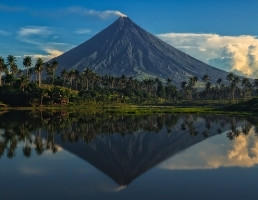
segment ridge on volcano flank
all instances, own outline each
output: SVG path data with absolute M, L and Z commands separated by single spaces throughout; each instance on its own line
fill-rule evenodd
M 200 79 L 204 74 L 208 74 L 212 82 L 216 81 L 218 77 L 222 78 L 226 78 L 227 72 L 218 69 L 210 66 L 169 45 L 153 35 L 149 33 L 137 25 L 128 17 L 120 17 L 115 22 L 99 33 L 84 43 L 55 58 L 59 63 L 59 70 L 62 68 L 71 69 L 75 69 L 82 71 L 87 67 L 99 74 L 104 75 L 120 76 L 124 74 L 127 76 L 132 76 L 138 78 L 145 78 L 156 77 L 165 80 L 168 78 L 172 79 L 173 83 L 178 86 L 180 85 L 181 81 L 185 81 L 192 76 L 196 76 Z

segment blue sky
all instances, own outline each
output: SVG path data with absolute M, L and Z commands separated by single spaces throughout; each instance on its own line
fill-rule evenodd
M 258 1 L 254 0 L 176 0 L 103 0 L 96 1 L 88 0 L 79 0 L 75 1 L 67 0 L 36 1 L 28 0 L 13 0 L 11 1 L 1 0 L 0 5 L 0 56 L 5 57 L 10 54 L 16 55 L 20 63 L 24 55 L 30 55 L 34 57 L 42 56 L 46 60 L 51 58 L 74 47 L 87 40 L 113 22 L 117 17 L 118 11 L 127 15 L 136 23 L 148 31 L 156 35 L 170 44 L 211 65 L 229 71 L 233 71 L 251 76 L 257 76 L 258 62 L 258 11 Z

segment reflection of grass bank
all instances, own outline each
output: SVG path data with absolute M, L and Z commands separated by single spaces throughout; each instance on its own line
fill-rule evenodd
M 242 102 L 237 104 L 231 105 L 223 109 L 226 111 L 244 112 L 249 112 L 253 113 L 258 114 L 258 98 L 254 98 L 248 101 L 244 102 Z
M 243 115 L 254 114 L 245 110 L 229 110 L 228 107 L 212 106 L 202 106 L 196 105 L 198 106 L 192 105 L 187 106 L 171 105 L 141 105 L 119 104 L 101 104 L 91 103 L 93 104 L 74 105 L 76 104 L 70 105 L 66 105 L 60 106 L 60 105 L 29 107 L 12 107 L 8 110 L 18 110 L 41 111 L 63 111 L 71 113 L 99 113 L 122 114 L 143 114 L 166 113 L 186 113 L 199 114 L 203 113 L 212 114 L 226 114 L 239 115 Z
M 4 111 L 8 110 L 8 106 L 7 105 L 0 102 L 0 112 L 6 112 Z

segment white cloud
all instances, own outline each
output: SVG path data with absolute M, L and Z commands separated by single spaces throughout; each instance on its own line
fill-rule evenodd
M 91 32 L 91 30 L 89 29 L 79 29 L 74 32 L 77 34 L 83 35 L 86 34 L 90 34 Z
M 45 51 L 48 53 L 49 57 L 53 58 L 58 56 L 64 53 L 64 52 L 61 51 L 56 49 L 46 49 Z
M 235 36 L 223 36 L 216 34 L 206 34 L 184 33 L 167 33 L 165 34 L 158 34 L 157 36 L 168 43 L 177 48 L 178 48 L 196 58 L 215 67 L 217 67 L 227 71 L 234 71 L 245 75 L 251 77 L 258 77 L 258 38 L 254 36 L 247 35 Z
M 69 9 L 68 7 L 68 12 L 71 13 L 80 15 L 89 16 L 94 16 L 98 17 L 102 19 L 106 19 L 115 16 L 123 17 L 127 17 L 126 15 L 119 11 L 115 10 L 109 10 L 99 11 L 82 7 L 70 7 Z
M 30 56 L 34 59 L 39 57 L 46 61 L 63 54 L 64 50 L 67 50 L 73 47 L 73 45 L 66 43 L 59 42 L 53 41 L 59 38 L 56 34 L 58 32 L 54 29 L 49 27 L 41 26 L 28 26 L 26 27 L 22 27 L 17 33 L 18 37 L 16 38 L 21 41 L 30 45 L 33 45 L 33 49 L 37 49 L 36 50 L 35 52 L 27 53 L 26 55 Z M 52 39 L 54 35 L 55 39 Z
M 46 48 L 48 49 L 44 49 L 45 53 L 46 54 L 35 54 L 23 55 L 26 56 L 30 56 L 34 59 L 38 58 L 42 58 L 45 61 L 47 61 L 60 55 L 64 53 L 65 52 L 56 49 Z
M 38 35 L 45 36 L 49 35 L 53 32 L 50 29 L 50 28 L 42 26 L 28 26 L 26 27 L 22 27 L 18 32 L 19 37 L 26 37 L 34 35 Z

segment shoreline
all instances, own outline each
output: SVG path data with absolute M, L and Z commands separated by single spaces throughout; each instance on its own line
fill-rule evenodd
M 76 112 L 94 113 L 111 114 L 163 114 L 167 114 L 165 113 L 172 114 L 184 113 L 195 114 L 216 114 L 239 115 L 258 115 L 254 112 L 242 111 L 235 111 L 229 110 L 225 107 L 211 106 L 191 106 L 157 105 L 130 105 L 126 104 L 114 105 L 110 105 L 96 104 L 94 105 L 68 105 L 38 106 L 37 107 L 33 106 L 11 107 L 0 108 L 0 114 L 4 112 L 15 111 L 42 111 L 40 112 L 49 111 L 64 111 L 73 113 Z

